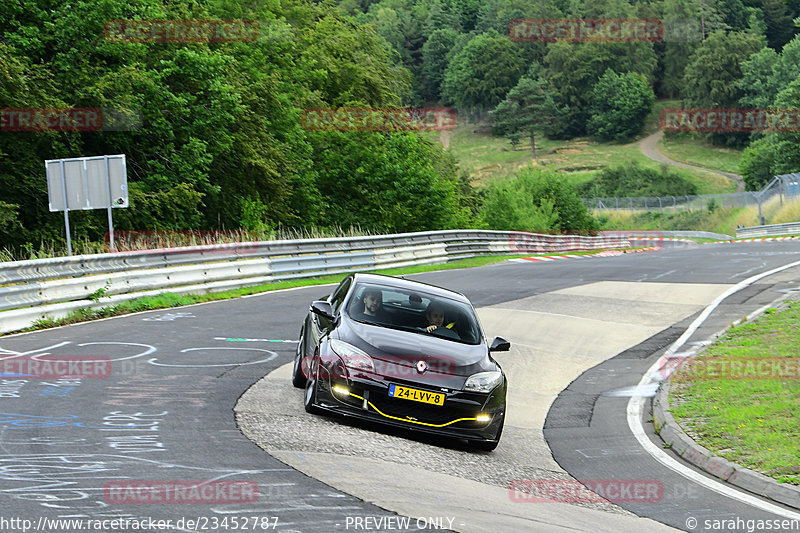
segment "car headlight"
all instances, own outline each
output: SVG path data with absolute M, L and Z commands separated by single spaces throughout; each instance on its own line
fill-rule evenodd
M 332 349 L 344 362 L 345 366 L 357 370 L 365 371 L 374 373 L 374 366 L 372 358 L 362 350 L 352 345 L 337 339 L 330 339 L 330 345 Z
M 487 393 L 494 389 L 494 388 L 502 382 L 502 372 L 498 371 L 487 371 L 474 374 L 467 379 L 463 388 L 464 391 Z

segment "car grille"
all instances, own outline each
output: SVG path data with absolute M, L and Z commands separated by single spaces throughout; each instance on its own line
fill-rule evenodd
M 402 399 L 388 397 L 385 392 L 372 392 L 369 398 L 370 403 L 383 414 L 406 420 L 411 420 L 433 424 L 445 424 L 461 418 L 473 418 L 480 412 L 480 405 L 476 402 L 454 401 L 446 398 L 444 406 L 438 406 Z M 452 425 L 456 427 L 466 425 L 473 425 L 473 421 L 463 421 Z

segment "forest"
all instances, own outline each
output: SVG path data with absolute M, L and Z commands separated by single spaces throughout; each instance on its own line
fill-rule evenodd
M 578 192 L 560 183 L 556 173 L 528 171 L 512 182 L 476 187 L 453 155 L 432 136 L 413 131 L 328 131 L 302 127 L 305 110 L 349 107 L 390 108 L 447 106 L 457 111 L 459 121 L 484 121 L 513 145 L 534 147 L 537 136 L 558 139 L 589 137 L 605 142 L 623 142 L 638 134 L 656 99 L 679 99 L 685 108 L 800 108 L 800 0 L 538 0 L 348 0 L 320 2 L 301 0 L 179 0 L 167 3 L 160 0 L 0 0 L 0 109 L 100 109 L 112 111 L 122 126 L 88 131 L 21 131 L 4 122 L 0 131 L 0 247 L 12 250 L 65 241 L 62 214 L 48 212 L 44 159 L 126 153 L 131 207 L 114 211 L 115 226 L 121 230 L 244 230 L 261 232 L 282 228 L 358 228 L 375 233 L 473 227 L 524 230 L 526 211 L 542 229 L 595 228 L 593 220 L 575 204 Z M 663 22 L 663 39 L 622 42 L 544 42 L 512 40 L 509 23 L 525 18 L 654 19 Z M 775 174 L 800 170 L 800 133 L 789 132 L 703 133 L 714 144 L 745 147 L 741 170 L 749 189 L 758 189 Z M 259 32 L 239 41 L 207 39 L 199 42 L 133 42 L 108 33 L 109 21 L 255 20 Z M 73 235 L 101 242 L 108 226 L 103 211 L 71 212 Z

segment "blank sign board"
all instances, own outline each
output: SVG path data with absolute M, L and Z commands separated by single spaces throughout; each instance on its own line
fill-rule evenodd
M 50 212 L 57 211 L 72 210 L 98 209 L 111 207 L 116 208 L 128 208 L 128 193 L 125 154 L 115 155 L 66 159 L 45 161 L 48 187 L 49 207 Z

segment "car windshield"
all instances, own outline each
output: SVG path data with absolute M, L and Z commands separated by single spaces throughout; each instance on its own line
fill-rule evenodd
M 473 345 L 479 344 L 481 338 L 480 329 L 473 310 L 468 304 L 419 291 L 374 284 L 358 283 L 355 288 L 347 306 L 347 315 L 357 321 L 410 331 Z

